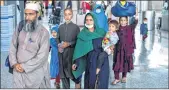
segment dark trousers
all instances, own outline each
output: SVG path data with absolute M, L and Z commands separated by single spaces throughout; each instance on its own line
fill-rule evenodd
M 142 40 L 144 41 L 147 37 L 147 35 L 143 35 Z
M 70 89 L 70 78 L 63 78 L 61 79 L 62 81 L 63 89 Z M 79 84 L 81 81 L 82 75 L 76 79 L 75 78 L 71 80 L 73 81 L 77 84 Z
M 116 71 L 114 71 L 115 77 L 115 79 L 119 80 L 120 79 L 119 76 L 120 72 Z M 122 78 L 127 76 L 127 72 L 122 72 Z

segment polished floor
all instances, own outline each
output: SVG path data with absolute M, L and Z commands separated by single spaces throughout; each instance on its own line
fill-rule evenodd
M 168 32 L 166 31 L 161 31 L 161 33 L 157 32 L 157 30 L 152 30 L 148 31 L 148 37 L 144 43 L 141 39 L 140 41 L 139 28 L 139 24 L 135 31 L 136 45 L 136 49 L 134 54 L 135 58 L 134 63 L 134 70 L 127 75 L 127 83 L 119 83 L 116 85 L 111 85 L 111 80 L 108 87 L 112 89 L 115 88 L 132 88 L 136 89 L 151 88 L 164 88 L 162 89 L 168 88 Z M 9 52 L 1 52 L 1 88 L 12 88 L 12 75 L 8 73 L 8 68 L 4 66 L 4 62 L 8 53 Z M 48 22 L 48 18 L 49 17 L 45 16 L 42 21 L 43 25 L 48 29 L 49 29 Z M 73 88 L 75 87 L 73 82 L 71 80 L 71 88 Z M 54 88 L 53 81 L 51 81 L 51 87 Z M 84 77 L 82 80 L 82 88 L 84 87 L 83 85 Z

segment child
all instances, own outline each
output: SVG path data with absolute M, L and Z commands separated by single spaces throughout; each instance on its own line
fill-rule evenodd
M 109 30 L 106 34 L 102 42 L 102 44 L 103 52 L 100 53 L 97 64 L 98 65 L 97 68 L 97 72 L 96 73 L 97 75 L 100 70 L 101 65 L 103 64 L 103 59 L 104 61 L 105 56 L 107 56 L 113 53 L 112 51 L 114 51 L 112 49 L 119 39 L 117 34 L 116 31 L 117 29 L 118 31 L 118 22 L 116 20 L 112 20 L 108 22 L 109 26 Z M 111 72 L 112 72 L 113 60 L 111 59 L 109 59 L 109 65 L 110 75 L 109 76 L 111 80 L 113 75 Z
M 76 88 L 80 88 L 80 82 L 81 78 L 79 79 L 75 79 L 72 73 L 72 61 L 74 49 L 76 42 L 78 33 L 80 32 L 80 28 L 75 24 L 71 21 L 73 16 L 73 10 L 69 8 L 66 8 L 64 11 L 64 15 L 65 23 L 60 25 L 60 26 L 58 30 L 58 38 L 57 38 L 59 46 L 58 48 L 59 53 L 59 57 L 60 65 L 59 63 L 60 71 L 60 77 L 62 81 L 63 87 L 65 89 L 70 89 L 70 79 L 71 79 L 76 83 L 75 86 Z
M 55 84 L 57 89 L 61 88 L 60 87 L 60 82 L 59 71 L 59 67 L 58 52 L 58 48 L 56 40 L 58 30 L 58 26 L 56 23 L 56 26 L 51 29 L 51 33 L 52 37 L 50 38 L 50 42 L 51 54 L 50 69 L 51 80 L 52 79 L 56 79 L 56 80 Z
M 115 20 L 111 20 L 109 23 L 109 30 L 106 34 L 106 35 L 103 40 L 102 43 L 102 47 L 107 54 L 110 55 L 111 53 L 111 51 L 110 46 L 113 45 L 114 46 L 117 42 L 119 39 L 117 35 L 116 30 L 118 30 L 118 22 Z
M 148 28 L 147 27 L 147 18 L 144 18 L 144 22 L 141 24 L 140 29 L 140 34 L 142 38 L 142 39 L 144 42 L 147 37 Z
M 115 47 L 114 54 L 114 60 L 113 67 L 115 78 L 115 80 L 111 83 L 115 85 L 116 84 L 119 82 L 120 82 L 120 80 L 119 75 L 121 71 L 122 73 L 122 78 L 121 82 L 125 83 L 127 78 L 127 72 L 129 72 L 133 69 L 134 69 L 133 63 L 133 59 L 132 54 L 134 53 L 135 43 L 133 37 L 134 32 L 133 34 L 133 32 L 135 28 L 132 28 L 137 24 L 133 25 L 127 25 L 128 21 L 128 17 L 120 17 L 119 19 L 120 25 L 119 29 L 117 33 L 119 37 L 119 41 Z

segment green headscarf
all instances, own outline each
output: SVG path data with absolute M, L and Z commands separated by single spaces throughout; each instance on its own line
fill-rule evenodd
M 77 40 L 74 52 L 73 58 L 73 62 L 78 59 L 80 59 L 79 64 L 79 65 L 76 71 L 73 71 L 73 76 L 74 74 L 75 78 L 77 78 L 85 71 L 86 63 L 86 59 L 82 56 L 84 56 L 89 52 L 93 50 L 92 38 L 93 39 L 99 38 L 101 37 L 105 37 L 103 36 L 107 33 L 104 30 L 104 29 L 99 28 L 97 24 L 97 20 L 93 13 L 91 12 L 87 14 L 86 14 L 84 22 L 85 20 L 86 22 L 86 18 L 88 15 L 92 16 L 92 17 L 94 21 L 94 28 L 95 28 L 94 32 L 90 32 L 87 27 L 84 27 L 80 33 L 78 34 L 77 39 Z

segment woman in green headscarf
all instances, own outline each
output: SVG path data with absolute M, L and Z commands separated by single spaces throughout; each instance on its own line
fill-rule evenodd
M 82 74 L 85 70 L 84 88 L 86 89 L 91 88 L 89 89 L 95 88 L 95 83 L 97 79 L 98 81 L 98 88 L 108 88 L 109 67 L 108 57 L 105 58 L 103 64 L 99 64 L 98 61 L 99 52 L 100 53 L 103 51 L 101 45 L 102 47 L 102 41 L 104 36 L 106 32 L 102 29 L 98 27 L 97 23 L 97 19 L 95 17 L 93 13 L 89 13 L 87 14 L 86 14 L 84 22 L 85 23 L 85 27 L 82 30 L 78 35 L 77 38 L 78 38 L 76 44 L 73 57 L 73 62 L 74 64 L 72 66 L 73 71 L 73 75 L 77 78 L 82 75 Z M 96 73 L 96 68 L 100 68 L 100 72 L 98 74 L 98 70 Z M 96 80 L 97 76 L 99 76 L 98 79 L 97 78 Z

